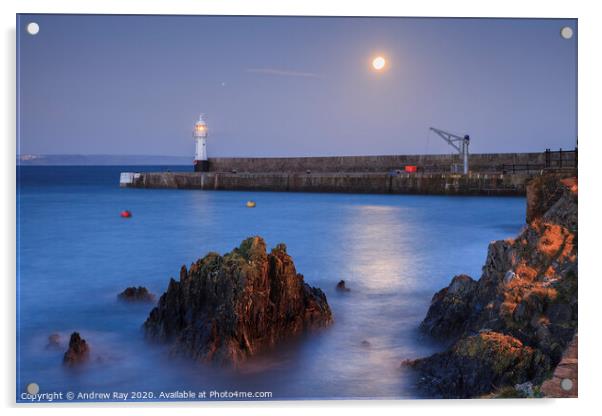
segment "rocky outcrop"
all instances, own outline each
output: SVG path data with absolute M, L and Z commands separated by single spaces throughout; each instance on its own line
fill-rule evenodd
M 128 287 L 122 292 L 118 295 L 118 299 L 123 301 L 130 302 L 145 302 L 150 303 L 155 301 L 155 296 L 145 287 L 140 286 L 138 287 Z
M 467 324 L 467 319 L 471 312 L 471 308 L 470 299 L 476 288 L 477 284 L 472 278 L 466 275 L 458 275 L 453 278 L 449 287 L 443 289 L 436 293 L 433 298 L 426 317 L 421 324 L 421 329 L 437 339 L 445 340 L 464 332 Z
M 287 338 L 328 325 L 332 322 L 332 314 L 323 292 L 304 283 L 303 275 L 297 273 L 292 259 L 287 253 L 285 244 L 279 244 L 268 254 L 262 237 L 252 237 L 243 241 L 241 246 L 222 256 L 216 253 L 210 253 L 190 266 L 188 271 L 184 265 L 181 269 L 179 282 L 171 278 L 167 291 L 161 296 L 157 307 L 152 310 L 144 325 L 145 333 L 149 339 L 172 344 L 172 352 L 201 361 L 235 365 L 260 351 L 270 347 Z
M 336 288 L 336 290 L 342 292 L 349 292 L 350 290 L 351 289 L 347 288 L 345 280 L 341 280 L 337 283 Z
M 528 182 L 526 187 L 527 207 L 526 222 L 530 223 L 545 214 L 564 194 L 567 187 L 571 189 L 577 190 L 577 180 L 573 177 L 566 178 L 561 175 L 555 174 L 550 174 L 537 177 Z
M 514 385 L 524 380 L 539 379 L 543 378 L 549 365 L 549 358 L 538 350 L 524 345 L 516 338 L 495 332 L 486 331 L 478 334 L 462 338 L 448 350 L 430 357 L 406 362 L 407 365 L 423 372 L 419 383 L 434 396 L 442 396 L 448 398 L 467 398 L 481 395 L 490 392 L 498 386 Z
M 561 179 L 554 176 L 538 178 L 528 188 L 531 194 L 528 198 L 530 223 L 517 238 L 491 243 L 481 277 L 478 281 L 464 275 L 454 277 L 450 285 L 434 295 L 427 316 L 421 324 L 422 331 L 436 338 L 454 344 L 449 351 L 416 361 L 407 362 L 428 376 L 423 379 L 444 397 L 470 397 L 486 393 L 492 389 L 531 381 L 538 385 L 548 376 L 560 360 L 577 327 L 577 179 Z M 505 351 L 521 344 L 524 351 L 530 351 L 529 356 L 517 355 L 511 366 L 495 366 L 495 371 L 488 370 L 495 361 L 506 362 Z M 484 388 L 479 388 L 472 379 L 466 379 L 466 375 L 480 366 L 482 371 L 476 373 Z M 474 334 L 481 333 L 477 337 L 484 338 L 483 331 L 488 335 L 488 343 L 479 343 L 476 349 L 469 348 L 477 342 Z M 475 352 L 469 361 L 462 352 L 465 348 Z M 492 339 L 505 348 L 483 348 L 494 345 Z M 462 378 L 460 383 L 450 382 L 455 375 Z M 532 362 L 537 362 L 537 370 L 531 367 Z
M 90 352 L 89 346 L 86 341 L 82 338 L 78 332 L 73 332 L 70 338 L 68 350 L 65 352 L 63 360 L 64 365 L 71 367 L 77 366 L 86 362 L 89 360 Z

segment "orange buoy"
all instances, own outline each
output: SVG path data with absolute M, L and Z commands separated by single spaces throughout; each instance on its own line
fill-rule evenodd
M 120 215 L 122 218 L 130 218 L 132 217 L 132 213 L 128 210 L 125 210 L 121 212 Z

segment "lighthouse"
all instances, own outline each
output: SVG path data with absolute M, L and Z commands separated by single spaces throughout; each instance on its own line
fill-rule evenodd
M 207 156 L 206 142 L 207 138 L 207 126 L 203 119 L 202 113 L 198 120 L 195 124 L 193 132 L 193 137 L 195 141 L 195 149 L 194 170 L 198 172 L 205 172 L 209 170 L 209 162 Z

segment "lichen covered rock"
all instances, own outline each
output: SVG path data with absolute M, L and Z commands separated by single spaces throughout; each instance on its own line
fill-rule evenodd
M 545 214 L 565 193 L 567 188 L 576 193 L 577 182 L 575 178 L 563 178 L 559 175 L 548 174 L 537 177 L 530 181 L 527 185 L 527 207 L 526 222 L 530 223 Z
M 434 395 L 449 398 L 469 398 L 487 393 L 499 386 L 508 385 L 514 385 L 525 380 L 535 380 L 542 381 L 549 370 L 549 358 L 538 350 L 524 345 L 517 339 L 511 336 L 489 331 L 485 331 L 475 335 L 462 338 L 448 350 L 426 358 L 405 362 L 409 366 L 415 368 L 423 373 L 420 383 Z
M 477 348 L 478 355 L 468 361 L 458 351 L 459 346 L 467 346 L 465 340 L 469 339 L 472 346 L 476 341 L 473 334 L 485 331 L 510 337 L 536 354 L 540 363 L 550 362 L 546 371 L 551 371 L 558 364 L 564 351 L 576 332 L 577 324 L 577 184 L 575 179 L 561 179 L 554 175 L 550 178 L 539 178 L 528 187 L 532 206 L 529 210 L 530 222 L 517 238 L 492 242 L 489 247 L 481 278 L 477 282 L 467 276 L 456 276 L 448 287 L 435 294 L 427 314 L 420 327 L 427 334 L 455 345 L 452 349 L 432 360 L 426 359 L 416 368 L 433 375 L 444 359 L 447 367 L 472 369 L 476 359 L 487 369 L 490 355 L 498 354 L 499 350 Z M 520 370 L 514 373 L 512 380 L 502 375 L 496 378 L 492 374 L 479 373 L 488 389 L 493 389 L 488 380 L 496 379 L 496 387 L 527 382 L 542 375 Z M 460 397 L 471 391 L 452 382 L 444 385 L 449 397 Z M 524 363 L 514 362 L 517 369 L 528 368 L 530 357 L 518 355 L 517 360 L 528 360 Z M 475 389 L 472 395 L 487 393 L 482 389 Z M 431 378 L 434 384 L 446 377 Z
M 252 237 L 243 241 L 241 246 L 222 256 L 216 253 L 210 253 L 190 266 L 188 271 L 184 265 L 181 269 L 179 281 L 171 279 L 167 290 L 161 297 L 156 308 L 152 310 L 144 325 L 146 336 L 151 340 L 172 343 L 172 353 L 190 357 L 196 360 L 226 364 L 236 364 L 257 353 L 276 344 L 280 341 L 307 331 L 327 326 L 332 322 L 332 314 L 323 291 L 305 284 L 302 274 L 297 273 L 292 259 L 286 252 L 286 246 L 280 243 L 268 254 L 262 237 Z

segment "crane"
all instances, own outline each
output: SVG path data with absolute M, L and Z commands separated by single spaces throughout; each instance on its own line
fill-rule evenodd
M 430 130 L 434 131 L 438 135 L 444 140 L 451 146 L 458 151 L 459 154 L 463 161 L 463 173 L 468 174 L 469 167 L 469 163 L 468 159 L 469 153 L 468 149 L 470 141 L 469 135 L 465 135 L 462 137 L 430 126 Z

